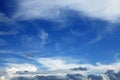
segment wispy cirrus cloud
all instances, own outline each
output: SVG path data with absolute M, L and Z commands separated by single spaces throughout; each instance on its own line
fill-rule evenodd
M 118 31 L 120 30 L 118 29 L 120 29 L 118 25 L 120 25 L 115 23 L 104 22 L 100 24 L 97 24 L 96 26 L 96 22 L 93 22 L 92 27 L 92 32 L 94 32 L 94 36 L 95 34 L 94 38 L 93 38 L 89 41 L 87 42 L 90 44 L 94 44 L 98 42 L 103 40 L 104 39 L 109 35 L 117 35 L 119 35 L 115 33 Z M 111 37 L 113 36 L 109 36 Z
M 8 25 L 17 25 L 17 22 L 12 18 L 7 16 L 5 13 L 1 12 L 0 13 L 0 24 L 3 23 Z M 16 26 L 16 27 L 17 27 L 18 26 Z
M 96 18 L 105 20 L 113 22 L 119 22 L 120 12 L 119 8 L 120 2 L 119 0 L 105 0 L 107 1 L 101 0 L 86 0 L 88 1 L 81 0 L 77 1 L 79 0 L 60 0 L 62 1 L 57 0 L 53 2 L 52 0 L 43 0 L 45 1 L 39 0 L 33 0 L 35 1 L 29 0 L 30 1 L 26 0 L 22 0 L 20 2 L 18 11 L 16 11 L 15 15 L 14 13 L 14 18 L 19 18 L 21 17 L 23 19 L 27 19 L 44 18 L 48 19 L 51 18 L 55 18 L 59 16 L 60 16 L 60 9 L 62 9 L 66 8 L 74 10 L 79 12 L 79 13 L 83 12 L 82 13 L 87 16 Z M 92 4 L 95 3 L 94 5 Z
M 117 52 L 114 56 L 114 58 L 118 63 L 120 60 L 120 54 L 118 53 Z
M 12 30 L 13 31 L 0 31 L 0 35 L 4 36 L 9 35 L 15 35 L 20 32 L 16 31 Z
M 13 17 L 15 20 L 33 20 L 33 19 L 46 19 L 49 20 L 53 19 L 52 20 L 56 21 L 59 20 L 61 24 L 63 24 L 66 27 L 69 27 L 65 25 L 68 22 L 65 20 L 67 18 L 64 16 L 65 13 L 63 11 L 67 10 L 67 9 L 69 9 L 77 12 L 76 13 L 80 14 L 80 16 L 86 16 L 91 18 L 100 19 L 101 21 L 111 22 L 107 24 L 110 24 L 110 25 L 107 25 L 105 26 L 106 29 L 105 29 L 105 31 L 101 31 L 101 33 L 97 33 L 96 37 L 93 38 L 92 40 L 88 41 L 88 43 L 93 44 L 99 42 L 100 41 L 104 38 L 104 34 L 106 35 L 106 34 L 111 33 L 115 30 L 115 28 L 118 28 L 115 26 L 115 24 L 110 24 L 110 23 L 115 23 L 118 22 L 119 23 L 120 10 L 118 9 L 120 2 L 119 0 L 106 0 L 105 2 L 104 0 L 98 0 L 98 1 L 95 1 L 95 0 L 87 0 L 88 1 L 80 0 L 66 0 L 65 2 L 64 0 L 58 1 L 58 0 L 55 1 L 53 2 L 52 0 L 44 0 L 43 2 L 42 0 L 34 0 L 34 1 L 30 0 L 29 1 L 28 0 L 21 0 L 21 1 L 19 1 L 19 5 L 18 5 L 19 8 L 18 8 L 18 10 L 16 10 L 16 12 L 13 14 Z M 45 40 L 41 41 L 42 43 L 41 45 L 45 45 L 46 44 L 46 41 Z M 77 34 L 73 32 L 74 35 L 80 36 L 80 35 L 85 35 L 80 33 L 80 34 L 78 33 Z M 88 20 L 84 20 L 84 22 L 86 22 L 86 24 L 89 24 L 86 21 Z M 93 3 L 96 3 L 93 5 Z M 62 9 L 65 9 L 65 10 L 62 10 Z M 99 26 L 100 27 L 104 25 Z M 62 27 L 63 29 L 65 28 Z M 76 15 L 79 16 L 79 15 Z M 61 25 L 60 25 L 61 28 Z M 56 26 L 55 27 L 56 28 Z
M 13 35 L 19 34 L 20 33 L 19 30 L 21 29 L 16 21 L 10 17 L 9 17 L 4 13 L 0 12 L 0 36 Z M 4 31 L 4 29 L 5 29 L 5 30 Z M 7 29 L 8 29 L 8 30 L 7 31 Z
M 4 41 L 4 40 L 0 38 L 0 46 L 6 45 L 6 41 Z
M 97 34 L 97 36 L 93 39 L 88 42 L 90 44 L 94 44 L 98 42 L 103 39 L 103 35 L 101 34 Z
M 48 37 L 49 36 L 48 33 L 43 30 L 41 31 L 40 32 L 40 36 L 39 36 L 41 40 L 41 46 L 40 44 L 41 48 L 44 48 L 45 44 L 46 45 Z
M 4 14 L 5 13 L 0 12 L 0 23 L 7 23 L 11 22 L 11 19 Z
M 1 53 L 2 53 L 6 54 L 4 53 L 8 54 L 9 53 L 14 54 L 18 54 L 27 53 L 31 53 L 40 52 L 40 50 L 25 50 L 27 51 L 19 50 L 12 50 L 8 49 L 10 50 L 1 49 L 0 52 Z
M 37 29 L 38 31 L 36 35 L 31 35 L 23 34 L 25 35 L 21 36 L 21 40 L 20 38 L 22 45 L 22 47 L 25 47 L 25 49 L 27 45 L 27 48 L 36 49 L 43 49 L 47 43 L 49 35 L 48 32 L 47 32 L 44 30 L 39 30 L 39 28 Z

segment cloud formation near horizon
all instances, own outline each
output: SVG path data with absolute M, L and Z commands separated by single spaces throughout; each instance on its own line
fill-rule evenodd
M 65 59 L 55 58 L 39 58 L 35 60 L 37 61 L 44 67 L 48 68 L 50 70 L 55 70 L 64 69 L 68 69 L 80 67 L 85 67 L 86 68 L 91 72 L 99 72 L 97 73 L 102 72 L 103 72 L 103 73 L 107 71 L 108 70 L 113 70 L 117 72 L 120 70 L 119 65 L 120 67 L 120 62 L 118 62 L 110 64 L 102 64 L 98 62 L 97 61 L 96 65 L 94 65 L 86 63 L 82 64 L 73 62 L 70 62 L 70 61 L 66 59 L 65 61 Z M 72 61 L 75 61 L 75 59 L 72 59 Z
M 55 0 L 53 3 L 53 0 L 43 0 L 45 1 L 39 0 L 23 0 L 19 1 L 19 7 L 14 16 L 14 18 L 31 19 L 37 19 L 42 18 L 46 19 L 53 18 L 53 19 L 56 18 L 61 17 L 61 9 L 69 9 L 79 12 L 80 14 L 83 13 L 83 15 L 91 17 L 100 19 L 109 21 L 114 22 L 119 22 L 120 12 L 120 8 L 119 10 L 120 5 L 120 1 L 118 0 L 105 0 L 107 1 L 101 0 L 86 0 L 88 1 L 82 0 Z
M 36 73 L 40 75 L 47 75 L 47 74 L 51 75 L 55 73 L 56 74 L 65 75 L 69 73 L 75 74 L 78 73 L 83 75 L 96 74 L 102 74 L 109 70 L 114 70 L 115 72 L 119 72 L 120 70 L 120 62 L 118 62 L 111 64 L 104 64 L 96 63 L 96 65 L 88 64 L 72 63 L 72 62 L 70 63 L 67 59 L 65 60 L 58 58 L 38 58 L 36 59 L 35 60 L 40 63 L 38 64 L 41 64 L 41 67 L 35 66 L 35 65 L 27 63 L 25 64 L 26 63 L 22 64 L 8 64 L 7 63 L 8 67 L 7 66 L 4 72 L 4 70 L 0 71 L 1 72 L 7 73 L 3 75 L 0 75 L 0 78 L 4 77 L 7 78 L 12 78 L 16 76 L 16 75 L 19 76 L 21 76 L 15 73 L 19 72 L 22 72 L 27 71 L 33 73 L 30 75 L 34 75 Z M 73 68 L 77 68 L 79 67 L 85 68 L 88 70 L 82 71 L 78 71 L 80 70 L 75 71 L 71 69 Z M 42 69 L 42 73 L 40 68 L 42 67 L 47 68 L 48 68 L 47 72 L 44 72 Z M 72 60 L 74 60 L 73 58 Z

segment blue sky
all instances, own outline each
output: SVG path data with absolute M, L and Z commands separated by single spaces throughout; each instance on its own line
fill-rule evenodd
M 95 1 L 96 5 L 92 5 L 93 0 L 89 3 L 82 0 L 80 1 L 74 0 L 58 1 L 52 2 L 52 0 L 44 0 L 46 1 L 38 0 L 33 1 L 31 0 L 20 0 L 22 1 L 14 0 L 10 0 L 12 1 L 6 0 L 0 0 L 0 66 L 2 67 L 14 64 L 30 64 L 41 67 L 46 69 L 47 68 L 42 66 L 46 64 L 42 64 L 42 61 L 38 61 L 38 58 L 44 58 L 48 60 L 49 62 L 49 59 L 54 62 L 55 61 L 50 59 L 55 59 L 56 61 L 63 60 L 67 61 L 67 63 L 76 64 L 89 64 L 96 65 L 96 63 L 105 64 L 112 64 L 118 62 L 119 62 L 120 56 L 120 36 L 119 38 L 120 32 L 120 23 L 119 19 L 120 15 L 120 11 L 117 9 L 120 2 L 117 0 L 115 2 L 112 0 L 107 0 L 104 5 L 106 5 L 104 9 L 101 3 L 105 1 L 103 0 L 99 1 L 99 6 L 97 1 Z M 114 7 L 109 7 L 112 5 Z

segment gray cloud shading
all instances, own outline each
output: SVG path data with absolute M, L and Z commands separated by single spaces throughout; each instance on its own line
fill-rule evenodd
M 120 78 L 120 72 L 115 73 L 113 70 L 108 70 L 106 73 L 97 75 L 95 74 L 89 74 L 86 76 L 81 75 L 83 74 L 70 74 L 70 73 L 64 76 L 52 75 L 45 76 L 41 75 L 36 75 L 33 77 L 22 77 L 24 76 L 16 77 L 9 80 L 119 80 Z

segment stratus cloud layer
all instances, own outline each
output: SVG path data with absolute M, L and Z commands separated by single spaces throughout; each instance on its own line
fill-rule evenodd
M 16 10 L 15 18 L 30 19 L 40 18 L 44 18 L 48 19 L 49 18 L 53 18 L 60 17 L 60 9 L 68 8 L 79 12 L 81 13 L 81 11 L 84 15 L 92 17 L 101 19 L 110 21 L 114 22 L 119 20 L 120 14 L 120 8 L 119 10 L 120 5 L 120 1 L 118 0 L 54 0 L 56 1 L 50 0 L 43 0 L 45 1 L 41 0 L 20 0 L 20 4 L 18 10 L 17 12 Z

